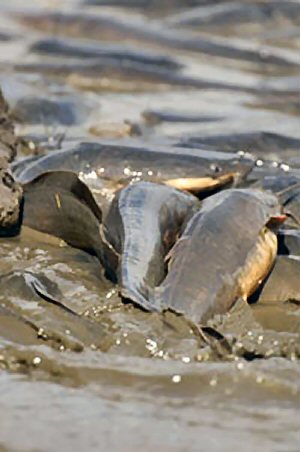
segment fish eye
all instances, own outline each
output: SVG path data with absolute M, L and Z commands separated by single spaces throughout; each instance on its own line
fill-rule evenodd
M 213 172 L 217 173 L 221 172 L 222 168 L 219 166 L 215 164 L 211 164 L 210 167 L 210 168 Z

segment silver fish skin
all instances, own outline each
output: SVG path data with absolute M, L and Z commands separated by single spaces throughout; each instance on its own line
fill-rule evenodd
M 204 200 L 201 208 L 189 221 L 181 237 L 170 252 L 169 272 L 161 285 L 155 289 L 154 299 L 156 303 L 164 308 L 183 314 L 196 323 L 204 323 L 214 315 L 227 312 L 237 299 L 243 295 L 240 280 L 247 270 L 247 262 L 255 262 L 256 257 L 253 253 L 257 250 L 258 240 L 261 232 L 272 216 L 280 215 L 281 209 L 276 196 L 262 191 L 251 189 L 229 189 L 214 195 Z M 273 254 L 270 258 L 270 266 L 275 258 Z
M 13 171 L 18 181 L 24 184 L 29 182 L 45 172 L 62 170 L 71 171 L 83 177 L 88 181 L 89 177 L 105 178 L 114 181 L 129 181 L 133 178 L 139 177 L 143 180 L 159 181 L 176 178 L 189 177 L 219 176 L 231 172 L 237 173 L 242 177 L 250 172 L 254 165 L 254 160 L 250 157 L 243 157 L 236 153 L 217 152 L 211 150 L 207 151 L 203 149 L 189 149 L 163 145 L 159 146 L 149 145 L 133 140 L 118 141 L 108 140 L 102 140 L 98 142 L 81 142 L 69 148 L 59 150 L 54 153 L 50 153 L 26 164 L 22 162 L 13 166 Z
M 168 186 L 147 182 L 139 182 L 128 186 L 118 192 L 112 204 L 104 225 L 105 237 L 119 256 L 117 267 L 109 264 L 108 259 L 105 263 L 106 268 L 110 266 L 108 274 L 114 274 L 120 286 L 122 296 L 132 301 L 147 310 L 160 310 L 160 306 L 150 296 L 155 286 L 161 283 L 166 273 L 165 257 L 175 241 L 187 216 L 199 208 L 200 204 L 196 197 Z

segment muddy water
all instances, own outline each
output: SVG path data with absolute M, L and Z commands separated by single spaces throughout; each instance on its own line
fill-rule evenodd
M 19 237 L 0 240 L 0 451 L 105 450 L 132 451 L 142 448 L 147 451 L 229 450 L 242 444 L 243 450 L 299 451 L 300 367 L 300 313 L 298 304 L 237 305 L 228 315 L 213 319 L 210 325 L 225 335 L 223 342 L 202 334 L 183 318 L 170 314 L 150 314 L 121 303 L 116 288 L 106 280 L 98 260 L 84 252 L 73 249 L 57 239 L 24 227 Z M 19 158 L 39 152 L 54 152 L 60 145 L 85 139 L 133 140 L 138 143 L 172 143 L 201 148 L 252 152 L 257 160 L 257 172 L 299 172 L 300 106 L 300 2 L 266 2 L 260 10 L 261 2 L 238 2 L 240 7 L 247 6 L 247 12 L 228 13 L 229 2 L 142 2 L 116 2 L 116 7 L 106 6 L 111 2 L 36 0 L 27 5 L 22 0 L 11 0 L 0 4 L 0 83 L 18 121 L 17 132 L 29 140 Z M 68 49 L 63 56 L 40 45 L 41 40 L 55 38 Z M 76 24 L 53 18 L 53 12 L 76 15 Z M 101 26 L 91 25 L 91 18 L 105 18 Z M 192 12 L 188 10 L 195 4 L 199 6 Z M 32 13 L 41 14 L 33 21 Z M 278 6 L 267 9 L 266 3 Z

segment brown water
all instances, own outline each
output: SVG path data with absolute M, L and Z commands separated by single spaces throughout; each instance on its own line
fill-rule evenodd
M 105 279 L 97 259 L 83 252 L 69 247 L 55 238 L 23 228 L 20 237 L 0 240 L 0 451 L 99 450 L 134 451 L 142 448 L 146 451 L 225 450 L 241 447 L 246 451 L 260 450 L 281 452 L 299 450 L 300 368 L 300 312 L 297 304 L 265 304 L 254 306 L 237 305 L 232 312 L 210 323 L 227 337 L 220 342 L 209 336 L 203 336 L 182 318 L 171 314 L 150 314 L 121 303 L 115 287 Z M 0 41 L 0 84 L 17 117 L 24 116 L 17 129 L 19 134 L 43 134 L 48 145 L 55 143 L 55 134 L 65 134 L 65 140 L 97 136 L 122 140 L 138 129 L 139 137 L 135 140 L 159 143 L 196 137 L 246 132 L 269 132 L 295 139 L 300 138 L 300 43 L 299 39 L 300 5 L 298 1 L 298 13 L 288 14 L 279 9 L 264 21 L 257 17 L 247 22 L 238 21 L 198 26 L 174 25 L 175 15 L 183 12 L 179 2 L 163 2 L 165 8 L 120 8 L 88 6 L 78 1 L 33 0 L 26 6 L 22 0 L 1 1 L 0 10 L 0 32 L 7 33 L 11 39 Z M 124 62 L 122 71 L 104 63 L 105 73 L 72 70 L 67 74 L 46 72 L 27 65 L 38 62 L 67 64 L 68 57 L 38 55 L 28 49 L 33 43 L 45 37 L 64 38 L 78 46 L 110 41 L 123 45 L 142 54 L 167 56 L 184 65 L 179 72 L 182 79 L 174 85 L 174 68 L 166 76 L 124 71 Z M 19 20 L 25 12 L 50 12 L 55 10 L 103 15 L 144 27 L 161 25 L 181 37 L 200 37 L 254 50 L 260 55 L 276 55 L 286 60 L 286 64 L 271 64 L 243 56 L 239 59 L 190 50 L 145 37 L 120 36 L 116 31 L 99 36 L 89 26 L 84 30 L 49 21 L 45 23 Z M 260 166 L 270 159 L 269 168 L 293 169 L 299 157 L 299 149 L 293 145 L 264 142 L 264 135 L 253 144 L 234 149 L 254 152 Z M 28 108 L 20 109 L 20 101 L 29 96 L 70 102 L 68 121 L 34 108 L 35 120 Z M 213 117 L 214 120 L 146 122 L 142 115 L 145 110 L 175 114 Z M 198 89 L 188 78 L 238 85 L 240 89 L 214 88 Z M 35 284 L 48 296 L 41 298 Z M 33 150 L 23 149 L 29 155 Z

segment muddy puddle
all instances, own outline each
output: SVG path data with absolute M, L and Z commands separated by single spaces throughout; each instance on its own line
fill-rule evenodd
M 289 303 L 265 301 L 255 304 L 237 303 L 228 314 L 213 318 L 204 334 L 182 316 L 171 313 L 148 313 L 120 300 L 116 286 L 107 280 L 97 257 L 69 246 L 59 238 L 35 231 L 25 226 L 17 237 L 0 239 L 0 451 L 105 450 L 128 451 L 161 449 L 167 451 L 231 450 L 242 446 L 245 451 L 261 450 L 278 452 L 299 450 L 300 368 L 300 319 L 299 300 Z M 300 176 L 300 1 L 169 1 L 33 0 L 29 3 L 19 0 L 5 1 L 0 3 L 0 85 L 10 106 L 17 133 L 23 139 L 15 161 L 50 153 L 85 141 L 161 149 L 174 146 L 188 153 L 206 151 L 215 166 L 214 151 L 253 157 L 255 166 L 245 185 L 256 184 L 263 175 L 286 174 Z M 111 185 L 103 187 L 95 177 L 92 169 L 85 179 L 105 212 L 111 199 Z M 218 331 L 222 338 L 212 336 L 211 331 Z

